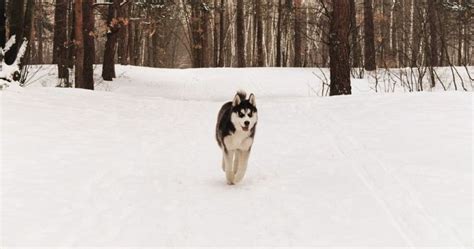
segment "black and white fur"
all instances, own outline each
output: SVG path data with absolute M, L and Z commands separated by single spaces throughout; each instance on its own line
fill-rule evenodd
M 258 118 L 255 98 L 254 94 L 250 94 L 249 99 L 244 91 L 238 91 L 233 100 L 224 104 L 219 111 L 216 128 L 216 140 L 223 153 L 222 167 L 226 174 L 227 183 L 231 185 L 235 184 L 241 181 L 245 174 L 250 153 L 254 139 Z

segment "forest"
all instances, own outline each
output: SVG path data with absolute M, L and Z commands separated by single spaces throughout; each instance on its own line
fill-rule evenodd
M 103 64 L 101 76 L 108 82 L 116 77 L 115 64 L 165 68 L 250 67 L 331 67 L 331 94 L 350 93 L 350 77 L 361 77 L 365 71 L 372 71 L 378 68 L 409 68 L 418 72 L 416 77 L 428 77 L 432 87 L 441 82 L 434 67 L 451 67 L 454 74 L 459 74 L 458 68 L 473 64 L 472 43 L 474 33 L 472 18 L 474 4 L 468 0 L 305 0 L 75 0 L 17 0 L 13 1 L 1 0 L 0 31 L 0 47 L 4 47 L 9 37 L 16 36 L 16 44 L 4 55 L 7 66 L 15 61 L 17 51 L 24 38 L 28 43 L 25 56 L 21 61 L 21 82 L 27 81 L 28 65 L 58 64 L 59 86 L 94 89 L 93 64 Z M 70 76 L 73 69 L 75 77 Z

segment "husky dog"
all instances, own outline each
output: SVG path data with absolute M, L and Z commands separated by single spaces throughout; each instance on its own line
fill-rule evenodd
M 255 134 L 258 117 L 257 114 L 256 102 L 254 94 L 250 94 L 249 99 L 244 91 L 238 91 L 233 100 L 224 104 L 219 111 L 216 128 L 216 139 L 219 146 L 223 151 L 222 167 L 226 174 L 227 183 L 233 185 L 241 181 L 245 174 L 249 157 Z

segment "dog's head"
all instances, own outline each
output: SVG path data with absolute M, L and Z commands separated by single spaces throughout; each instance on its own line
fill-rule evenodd
M 247 100 L 245 92 L 238 92 L 235 96 L 232 102 L 232 109 L 231 120 L 237 130 L 244 131 L 246 132 L 251 130 L 256 124 L 258 119 L 255 95 L 251 93 Z

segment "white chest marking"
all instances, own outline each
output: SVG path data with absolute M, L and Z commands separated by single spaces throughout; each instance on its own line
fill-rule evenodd
M 235 150 L 237 149 L 245 151 L 249 150 L 252 145 L 253 141 L 253 138 L 249 137 L 250 135 L 250 131 L 247 132 L 243 131 L 236 130 L 234 134 L 225 137 L 224 139 L 224 143 L 228 151 L 229 150 Z

